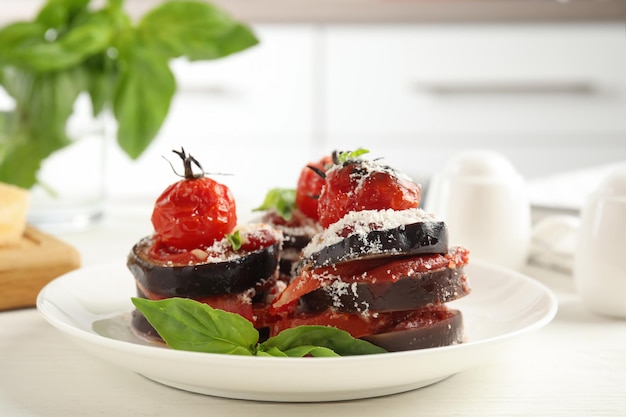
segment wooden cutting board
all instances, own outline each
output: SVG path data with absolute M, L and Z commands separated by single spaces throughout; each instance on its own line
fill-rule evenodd
M 67 244 L 28 225 L 20 242 L 14 245 L 0 247 L 0 310 L 5 310 L 29 307 L 35 306 L 36 298 L 40 290 L 49 282 L 55 278 L 80 266 L 80 256 L 76 249 Z

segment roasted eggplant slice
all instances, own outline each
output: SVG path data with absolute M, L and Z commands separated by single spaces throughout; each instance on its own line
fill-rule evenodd
M 361 260 L 399 255 L 404 256 L 439 253 L 448 253 L 448 236 L 446 224 L 440 221 L 426 221 L 402 225 L 390 229 L 380 230 L 372 230 L 365 233 L 352 233 L 338 242 L 325 246 L 321 246 L 318 250 L 312 251 L 308 247 L 310 254 L 305 250 L 305 258 L 301 261 L 301 265 L 310 264 L 315 268 L 351 261 L 357 259 Z
M 136 309 L 132 311 L 131 322 L 131 328 L 135 333 L 138 336 L 154 342 L 160 342 L 165 343 L 154 327 L 150 324 L 146 318 L 139 310 Z
M 282 248 L 280 254 L 280 272 L 284 277 L 288 278 L 293 276 L 295 267 L 297 264 L 303 248 L 309 243 L 314 235 L 322 231 L 322 229 L 318 222 L 306 216 L 296 208 L 293 211 L 290 219 L 286 220 L 279 215 L 274 209 L 267 212 L 260 218 L 260 222 L 267 224 L 277 230 L 281 231 L 283 236 Z
M 413 327 L 408 326 L 402 329 L 395 329 L 392 331 L 365 336 L 361 338 L 374 344 L 390 352 L 412 350 L 446 346 L 462 343 L 464 338 L 464 330 L 462 314 L 459 310 L 447 309 L 439 309 L 432 312 L 424 311 L 424 319 L 420 325 Z
M 270 335 L 279 334 L 282 330 L 302 325 L 322 325 L 335 327 L 348 332 L 354 337 L 369 341 L 391 352 L 444 346 L 463 342 L 464 334 L 462 314 L 457 310 L 450 309 L 443 305 L 434 305 L 410 311 L 373 314 L 357 314 L 343 313 L 330 309 L 320 313 L 298 313 L 274 323 L 270 327 Z
M 145 291 L 163 297 L 173 297 L 200 298 L 228 294 L 236 294 L 255 287 L 259 283 L 272 277 L 277 272 L 280 243 L 275 244 L 252 252 L 246 252 L 223 261 L 213 262 L 195 263 L 190 265 L 169 265 L 158 264 L 150 260 L 147 254 L 152 242 L 152 238 L 148 237 L 143 239 L 132 248 L 127 260 L 127 265 L 141 288 Z
M 411 310 L 433 304 L 443 304 L 460 298 L 468 294 L 470 290 L 462 266 L 452 269 L 448 267 L 407 277 L 391 282 L 361 282 L 347 283 L 336 281 L 301 297 L 301 307 L 304 311 L 319 312 L 331 307 L 338 311 L 350 313 L 387 312 Z

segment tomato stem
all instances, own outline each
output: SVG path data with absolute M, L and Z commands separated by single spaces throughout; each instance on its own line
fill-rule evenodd
M 192 156 L 187 154 L 181 146 L 181 151 L 171 150 L 176 154 L 183 160 L 184 166 L 184 178 L 188 180 L 193 179 L 200 178 L 205 176 L 205 172 L 202 167 L 200 163 Z M 192 163 L 196 165 L 202 172 L 198 174 L 193 173 Z
M 307 168 L 311 169 L 313 171 L 323 179 L 327 178 L 326 177 L 326 172 L 314 166 L 308 165 L 307 164 Z

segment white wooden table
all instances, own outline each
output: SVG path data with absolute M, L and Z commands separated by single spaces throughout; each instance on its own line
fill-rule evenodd
M 45 321 L 34 308 L 0 313 L 0 416 L 247 416 L 366 416 L 370 417 L 441 416 L 626 416 L 626 320 L 614 320 L 593 315 L 584 309 L 574 289 L 571 277 L 529 266 L 525 272 L 544 283 L 556 293 L 560 303 L 558 315 L 549 326 L 508 346 L 501 357 L 479 367 L 462 372 L 434 385 L 411 392 L 374 399 L 333 403 L 305 404 L 265 403 L 217 398 L 181 391 L 158 384 L 125 369 L 117 368 L 87 354 Z M 133 241 L 150 232 L 149 216 L 144 210 L 114 212 L 102 223 L 87 231 L 63 234 L 62 238 L 79 248 L 85 266 L 117 259 L 122 263 Z

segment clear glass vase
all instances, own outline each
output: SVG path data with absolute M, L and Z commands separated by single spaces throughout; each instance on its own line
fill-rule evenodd
M 55 152 L 44 161 L 38 174 L 39 183 L 32 188 L 28 220 L 30 224 L 45 231 L 62 232 L 85 228 L 96 223 L 103 217 L 105 208 L 105 174 L 106 142 L 111 136 L 113 118 L 107 111 L 95 118 L 91 116 L 91 110 L 80 97 L 75 107 L 75 111 L 68 121 L 67 132 L 72 141 L 70 145 Z

